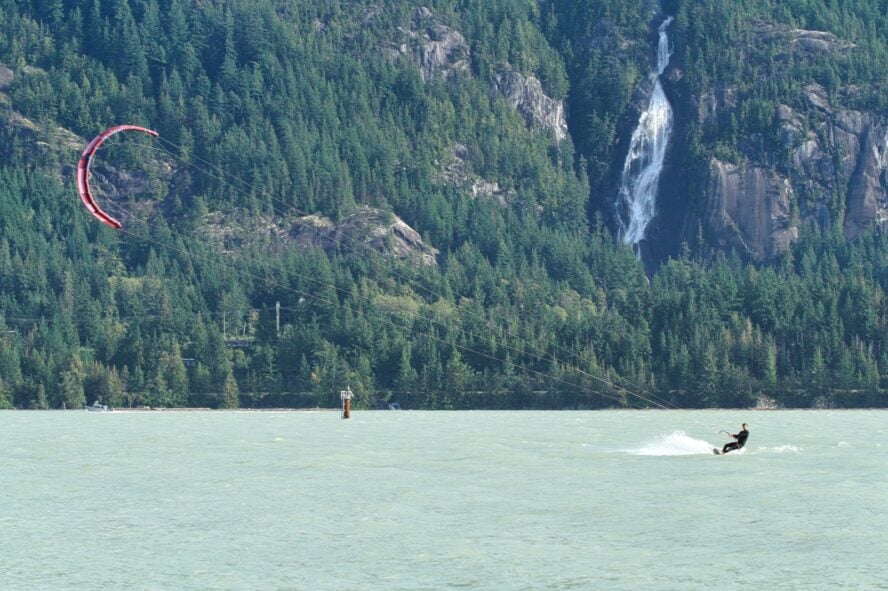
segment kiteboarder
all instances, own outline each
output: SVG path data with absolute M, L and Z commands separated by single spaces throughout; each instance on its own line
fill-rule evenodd
M 721 453 L 725 454 L 731 451 L 742 448 L 745 444 L 749 435 L 748 423 L 743 423 L 741 431 L 736 434 L 731 434 L 731 437 L 737 441 L 726 443 L 723 447 Z

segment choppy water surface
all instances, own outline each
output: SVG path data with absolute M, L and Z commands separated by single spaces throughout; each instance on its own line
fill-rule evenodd
M 888 447 L 888 411 L 751 412 L 726 411 L 478 412 L 358 412 L 345 422 L 334 412 L 204 412 L 106 413 L 9 411 L 0 414 L 0 588 L 7 590 L 186 589 L 427 590 L 448 589 L 713 589 L 717 587 L 777 589 L 888 589 L 888 464 L 882 454 Z M 719 429 L 735 432 L 743 420 L 752 424 L 750 441 L 743 452 L 717 458 L 710 447 L 726 442 Z

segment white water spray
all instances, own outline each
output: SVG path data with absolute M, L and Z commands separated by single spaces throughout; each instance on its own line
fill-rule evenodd
M 688 436 L 684 431 L 676 431 L 668 435 L 647 443 L 640 448 L 627 450 L 627 452 L 635 455 L 650 456 L 674 456 L 703 454 L 710 455 L 712 454 L 713 445 L 705 441 Z
M 643 239 L 647 226 L 654 217 L 659 177 L 661 172 L 669 137 L 673 126 L 673 115 L 671 107 L 665 95 L 659 79 L 668 65 L 671 55 L 666 29 L 674 18 L 668 17 L 659 27 L 659 36 L 656 72 L 650 73 L 655 85 L 648 106 L 641 116 L 631 139 L 630 148 L 623 167 L 617 205 L 618 218 L 622 240 L 626 243 L 635 246 Z

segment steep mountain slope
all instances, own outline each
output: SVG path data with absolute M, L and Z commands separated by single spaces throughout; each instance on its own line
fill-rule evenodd
M 0 406 L 77 407 L 88 395 L 112 404 L 236 406 L 335 404 L 338 390 L 350 384 L 363 407 L 393 399 L 408 407 L 746 406 L 765 399 L 804 406 L 885 404 L 882 374 L 888 373 L 887 242 L 877 230 L 885 199 L 884 2 L 856 0 L 839 8 L 820 2 L 655 2 L 635 0 L 440 0 L 421 6 L 405 2 L 116 0 L 0 2 Z M 672 56 L 660 82 L 675 112 L 654 217 L 637 254 L 616 240 L 615 200 L 632 133 L 654 87 L 651 72 L 660 26 L 668 14 Z M 103 201 L 123 209 L 125 232 L 115 233 L 89 219 L 73 192 L 73 167 L 88 137 L 120 121 L 147 125 L 161 132 L 159 143 L 118 141 L 103 151 L 94 171 Z
M 674 54 L 665 75 L 664 88 L 675 110 L 675 132 L 670 140 L 654 224 L 646 235 L 651 266 L 678 252 L 681 242 L 722 251 L 735 251 L 757 262 L 773 260 L 808 226 L 853 238 L 880 225 L 888 199 L 888 101 L 886 97 L 888 29 L 883 2 L 850 2 L 838 7 L 817 0 L 806 2 L 632 2 L 593 3 L 549 2 L 554 23 L 547 30 L 567 58 L 572 86 L 569 102 L 571 129 L 581 154 L 589 158 L 594 207 L 614 217 L 615 199 L 631 130 L 652 84 L 645 74 L 653 67 L 656 28 L 668 14 L 676 19 L 668 26 Z

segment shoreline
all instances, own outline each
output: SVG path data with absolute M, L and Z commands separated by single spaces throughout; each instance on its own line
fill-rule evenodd
M 795 407 L 785 408 L 747 408 L 725 407 L 723 408 L 628 408 L 573 409 L 489 409 L 485 408 L 467 409 L 400 409 L 395 411 L 388 409 L 352 409 L 352 412 L 395 412 L 410 411 L 447 413 L 452 412 L 608 412 L 675 412 L 698 411 L 763 412 L 804 411 L 819 412 L 842 411 L 888 411 L 888 407 L 858 407 L 826 408 Z M 208 407 L 110 407 L 105 411 L 99 411 L 94 414 L 111 413 L 133 413 L 234 412 L 252 413 L 275 412 L 301 412 L 305 413 L 332 412 L 342 413 L 342 409 L 338 407 L 322 407 L 294 408 L 290 407 L 217 409 Z M 84 412 L 84 409 L 46 409 L 4 408 L 0 412 L 22 411 L 27 412 Z

